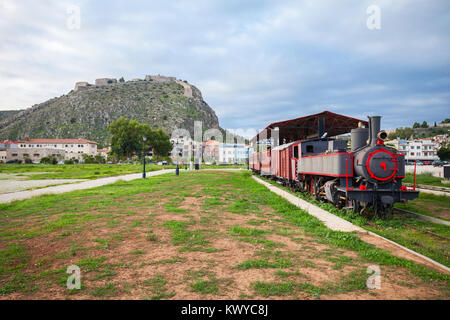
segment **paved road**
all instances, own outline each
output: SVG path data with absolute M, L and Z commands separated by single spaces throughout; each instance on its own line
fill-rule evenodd
M 100 178 L 95 180 L 91 180 L 73 184 L 68 184 L 44 188 L 35 190 L 15 192 L 11 193 L 4 194 L 0 194 L 0 203 L 8 203 L 15 200 L 21 200 L 45 194 L 56 194 L 68 192 L 76 190 L 88 189 L 113 183 L 119 181 L 119 180 L 128 181 L 140 178 L 142 178 L 142 173 L 137 173 L 133 174 L 129 174 L 111 177 Z M 163 170 L 147 172 L 147 177 L 159 175 L 171 172 L 174 172 L 174 169 L 165 169 Z

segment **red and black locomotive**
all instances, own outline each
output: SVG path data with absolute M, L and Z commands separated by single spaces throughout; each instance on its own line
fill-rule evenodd
M 340 208 L 346 207 L 360 213 L 371 207 L 378 218 L 387 219 L 392 216 L 392 210 L 394 202 L 404 202 L 418 197 L 418 191 L 408 189 L 402 185 L 402 180 L 405 176 L 405 162 L 404 155 L 385 145 L 387 133 L 380 130 L 380 116 L 369 117 L 368 122 L 325 111 L 319 114 L 271 124 L 251 140 L 250 168 L 256 173 L 279 181 L 284 185 L 289 186 L 296 191 L 309 192 L 319 201 L 332 203 Z M 347 149 L 347 140 L 334 137 L 349 132 L 351 133 L 351 148 Z

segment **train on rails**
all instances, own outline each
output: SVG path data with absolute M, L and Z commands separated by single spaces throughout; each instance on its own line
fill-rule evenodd
M 267 132 L 261 133 L 251 140 L 251 148 L 254 152 L 249 155 L 249 166 L 253 172 L 278 181 L 284 185 L 291 187 L 294 191 L 307 192 L 320 202 L 329 202 L 340 208 L 351 209 L 357 213 L 372 212 L 381 219 L 390 219 L 392 215 L 393 204 L 397 202 L 405 202 L 418 197 L 418 191 L 402 186 L 402 181 L 405 177 L 405 163 L 404 154 L 400 153 L 394 149 L 384 144 L 388 134 L 380 129 L 380 116 L 370 116 L 368 122 L 327 112 L 298 119 L 307 119 L 302 122 L 287 121 L 278 123 L 272 126 L 269 132 L 270 138 L 267 138 Z M 329 136 L 328 131 L 336 134 L 350 131 L 351 141 L 351 147 L 347 149 L 347 140 Z M 302 131 L 307 133 L 311 126 L 317 126 L 317 134 L 313 134 L 313 138 L 297 133 Z M 347 121 L 347 126 L 342 126 L 342 121 L 334 126 L 331 120 L 338 116 Z M 283 144 L 279 144 L 276 140 L 284 140 Z M 302 139 L 291 141 L 297 137 Z M 300 123 L 304 124 L 296 127 Z

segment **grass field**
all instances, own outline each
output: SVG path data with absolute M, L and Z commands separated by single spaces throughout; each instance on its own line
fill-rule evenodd
M 118 165 L 96 164 L 85 164 L 63 165 L 28 164 L 0 164 L 0 174 L 4 174 L 18 176 L 24 176 L 30 180 L 53 179 L 95 179 L 100 177 L 113 176 L 125 174 L 142 172 L 142 165 L 122 164 Z M 174 168 L 175 166 L 146 165 L 146 171 L 152 171 L 170 168 Z
M 351 222 L 364 228 L 396 242 L 404 246 L 429 257 L 442 264 L 450 268 L 450 244 L 448 240 L 435 237 L 420 230 L 425 230 L 450 238 L 450 228 L 444 225 L 436 224 L 418 219 L 407 215 L 394 215 L 392 220 L 384 221 L 379 219 L 373 220 L 369 217 L 364 217 L 351 211 L 343 209 L 338 209 L 330 203 L 320 203 L 314 199 L 309 194 L 299 193 L 295 193 L 288 188 L 282 186 L 272 180 L 264 179 L 267 181 L 280 187 L 287 191 L 320 207 Z M 446 215 L 450 209 L 449 197 L 428 195 L 421 193 L 419 199 L 407 202 L 407 206 L 396 204 L 398 207 L 413 211 L 412 209 L 418 207 L 424 208 L 416 212 L 427 212 L 428 215 L 438 217 Z M 414 230 L 407 226 L 408 225 L 420 229 Z
M 113 184 L 93 189 L 62 194 L 41 196 L 27 200 L 0 205 L 0 298 L 7 299 L 226 299 L 355 299 L 449 299 L 449 276 L 395 256 L 364 242 L 355 234 L 332 231 L 315 218 L 284 200 L 253 180 L 248 172 L 219 171 L 187 172 L 182 171 L 179 177 L 166 175 Z M 366 286 L 368 266 L 379 265 L 382 273 L 381 290 L 368 290 Z M 71 264 L 81 268 L 81 290 L 66 288 L 67 268 Z

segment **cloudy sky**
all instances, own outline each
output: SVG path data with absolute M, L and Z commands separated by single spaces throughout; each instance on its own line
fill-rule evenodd
M 0 0 L 0 110 L 22 109 L 69 92 L 77 81 L 92 81 L 101 77 L 123 77 L 127 80 L 151 74 L 175 76 L 196 85 L 202 92 L 205 100 L 216 112 L 223 128 L 248 130 L 248 134 L 273 122 L 327 110 L 365 119 L 367 115 L 383 115 L 382 127 L 386 129 L 411 125 L 415 121 L 440 121 L 450 115 L 450 0 L 330 0 L 292 1 L 258 0 L 122 1 Z M 379 29 L 373 28 L 377 22 L 372 5 L 378 6 L 380 12 Z

